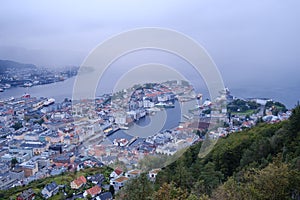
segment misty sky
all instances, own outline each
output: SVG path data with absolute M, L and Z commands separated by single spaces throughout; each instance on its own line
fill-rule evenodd
M 154 1 L 139 0 L 77 1 L 30 0 L 26 1 L 2 0 L 0 8 L 0 59 L 8 59 L 45 66 L 80 65 L 89 52 L 107 38 L 126 30 L 142 27 L 162 27 L 176 30 L 189 36 L 205 47 L 219 68 L 227 85 L 246 80 L 256 82 L 260 84 L 266 84 L 270 81 L 276 82 L 288 79 L 290 85 L 300 85 L 298 74 L 300 74 L 299 62 L 300 32 L 300 0 L 255 0 L 239 1 L 235 0 L 178 1 L 174 0 Z

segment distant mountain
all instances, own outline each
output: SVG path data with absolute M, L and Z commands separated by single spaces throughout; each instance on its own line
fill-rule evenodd
M 89 50 L 80 50 L 80 51 L 69 49 L 65 50 L 59 49 L 55 49 L 51 50 L 47 49 L 29 49 L 20 47 L 8 46 L 4 46 L 0 44 L 0 60 L 2 59 L 18 61 L 24 63 L 33 63 L 38 66 L 45 67 L 62 67 L 70 65 L 80 65 L 83 61 L 85 57 L 89 54 Z
M 31 64 L 26 64 L 13 61 L 7 60 L 0 60 L 0 74 L 4 72 L 5 71 L 9 68 L 10 69 L 36 69 L 37 67 L 35 65 Z

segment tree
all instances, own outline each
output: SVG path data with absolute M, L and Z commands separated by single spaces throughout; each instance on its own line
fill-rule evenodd
M 110 191 L 113 196 L 114 196 L 115 192 L 115 190 L 113 186 L 111 185 L 110 185 L 109 189 L 109 193 Z
M 88 194 L 86 197 L 86 199 L 91 200 L 92 198 L 91 194 Z
M 158 191 L 154 193 L 153 198 L 153 200 L 174 200 L 187 199 L 188 197 L 188 193 L 180 188 L 175 187 L 174 183 L 164 183 L 159 189 Z
M 149 199 L 153 192 L 153 187 L 152 183 L 148 180 L 147 176 L 144 173 L 139 176 L 139 177 L 131 179 L 131 180 L 127 182 L 125 186 L 117 193 L 116 198 L 116 199 L 129 200 L 144 200 Z
M 11 168 L 13 168 L 17 165 L 15 164 L 18 164 L 18 160 L 14 157 L 13 159 L 12 157 L 11 164 Z
M 36 124 L 37 122 L 40 126 L 41 125 L 44 123 L 44 119 L 42 118 L 36 121 Z
M 241 191 L 242 189 L 240 185 L 231 177 L 227 180 L 227 181 L 216 190 L 214 191 L 212 196 L 211 198 L 212 200 L 225 199 L 236 200 L 245 199 Z M 249 196 L 247 199 L 251 199 Z
M 299 193 L 300 186 L 299 177 L 299 173 L 294 170 L 290 170 L 288 165 L 285 162 L 284 164 L 278 156 L 274 162 L 270 164 L 265 168 L 259 171 L 255 175 L 249 178 L 253 178 L 253 182 L 248 185 L 254 188 L 258 191 L 258 198 L 263 199 L 290 199 L 292 195 L 290 191 L 298 190 Z
M 192 194 L 190 194 L 187 199 L 188 200 L 198 200 L 199 199 L 196 195 Z
M 23 127 L 22 123 L 20 122 L 15 122 L 14 126 L 13 124 L 12 127 L 13 128 L 16 130 L 17 130 Z
M 300 106 L 297 106 L 297 107 L 293 109 L 292 114 L 289 121 L 290 121 L 290 128 L 291 132 L 295 134 L 299 131 L 300 131 Z
M 186 162 L 185 164 L 181 158 L 179 161 L 178 159 L 178 163 L 175 169 L 174 178 L 173 180 L 176 182 L 179 187 L 187 188 L 190 187 L 190 181 L 191 177 L 188 172 L 186 167 L 185 166 Z
M 240 199 L 259 199 L 263 200 L 272 199 L 290 199 L 293 197 L 295 199 L 299 198 L 300 184 L 300 175 L 299 171 L 291 169 L 289 165 L 281 161 L 281 155 L 277 157 L 276 156 L 275 160 L 266 167 L 260 170 L 254 169 L 249 170 L 244 172 L 242 179 L 238 181 L 232 177 L 228 179 L 226 183 L 219 187 L 215 192 L 212 199 L 231 199 L 235 200 Z
M 205 166 L 203 170 L 201 172 L 200 176 L 200 180 L 203 180 L 203 183 L 205 191 L 206 194 L 210 194 L 214 188 L 215 188 L 220 185 L 222 178 L 223 180 L 223 174 L 219 171 L 215 171 L 215 167 L 214 163 L 210 162 L 208 162 Z

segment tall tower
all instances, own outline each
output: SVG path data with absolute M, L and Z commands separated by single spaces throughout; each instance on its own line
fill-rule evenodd
M 202 97 L 203 95 L 199 93 L 196 98 L 197 98 L 197 102 L 199 108 L 200 107 L 202 103 Z

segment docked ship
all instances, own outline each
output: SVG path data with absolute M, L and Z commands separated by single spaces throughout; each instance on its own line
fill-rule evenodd
M 54 103 L 55 103 L 55 99 L 51 98 L 50 98 L 42 104 L 45 106 L 48 106 Z
M 106 137 L 111 135 L 117 131 L 121 129 L 120 128 L 116 128 L 110 127 L 104 130 L 103 131 Z
M 166 103 L 160 102 L 154 105 L 157 107 L 160 108 L 174 108 L 175 106 L 172 102 Z
M 129 128 L 129 127 L 124 125 L 120 125 L 119 128 L 123 130 L 128 130 Z
M 21 97 L 24 98 L 30 98 L 30 94 L 26 93 Z
M 4 89 L 8 89 L 12 87 L 11 86 L 10 84 L 5 84 L 4 87 Z
M 34 85 L 32 83 L 28 82 L 26 84 L 25 82 L 23 86 L 26 87 L 32 87 Z

